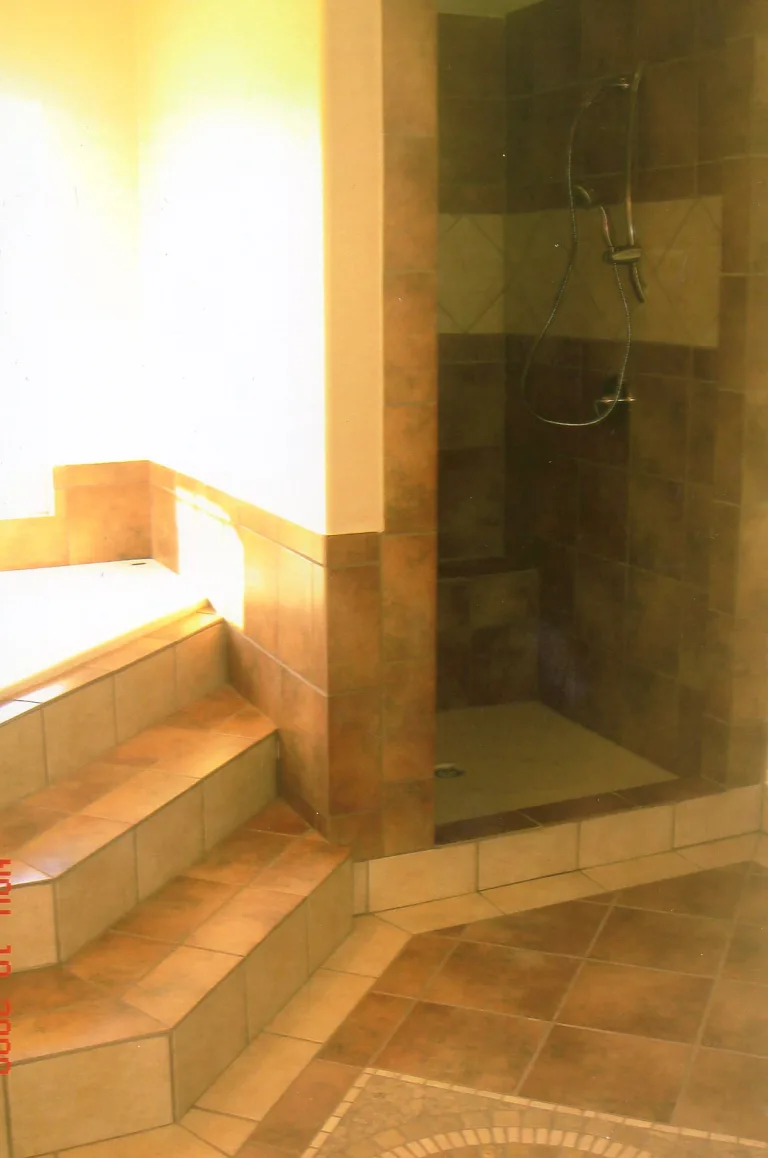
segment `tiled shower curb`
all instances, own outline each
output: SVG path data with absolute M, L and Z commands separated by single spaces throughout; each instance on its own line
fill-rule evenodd
M 763 786 L 748 786 L 666 805 L 658 805 L 571 822 L 557 824 L 363 862 L 355 866 L 355 913 L 377 912 L 485 891 L 576 871 L 587 872 L 599 883 L 602 869 L 646 857 L 674 854 L 704 843 L 768 831 L 768 798 Z

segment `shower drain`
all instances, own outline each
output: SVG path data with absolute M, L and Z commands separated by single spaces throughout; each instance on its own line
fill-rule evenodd
M 436 778 L 447 779 L 459 778 L 465 775 L 465 771 L 454 764 L 446 763 L 448 764 L 438 764 L 435 768 L 435 774 Z

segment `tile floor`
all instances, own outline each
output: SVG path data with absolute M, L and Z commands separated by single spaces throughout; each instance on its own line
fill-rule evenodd
M 327 962 L 324 972 L 337 986 L 299 996 L 202 1099 L 179 1127 L 72 1152 L 66 1158 L 212 1158 L 220 1152 L 244 1158 L 414 1158 L 456 1150 L 478 1158 L 553 1158 L 584 1151 L 616 1158 L 745 1158 L 768 1149 L 768 869 L 754 863 L 738 863 L 443 929 L 410 937 L 376 917 L 361 918 L 351 939 Z M 366 991 L 353 1007 L 347 991 L 356 974 Z M 702 858 L 716 860 L 724 849 L 713 845 Z M 190 1148 L 190 1133 L 211 1147 Z
M 571 721 L 538 702 L 529 701 L 505 705 L 452 710 L 438 713 L 436 762 L 457 764 L 466 774 L 459 779 L 438 779 L 436 783 L 436 817 L 438 825 L 553 804 L 575 798 L 634 789 L 677 779 L 655 765 Z

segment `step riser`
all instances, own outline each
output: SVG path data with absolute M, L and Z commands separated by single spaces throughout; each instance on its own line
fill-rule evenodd
M 54 881 L 17 885 L 12 889 L 11 914 L 4 919 L 9 941 L 14 947 L 13 971 L 17 973 L 65 961 L 168 881 L 185 870 L 239 826 L 266 806 L 276 795 L 277 763 L 277 739 L 272 734 L 207 776 L 145 820 Z
M 148 637 L 101 658 L 81 671 L 86 683 L 62 695 L 66 680 L 20 694 L 17 701 L 0 709 L 0 807 L 8 805 L 57 782 L 174 712 L 227 682 L 226 626 L 218 622 L 176 642 L 172 639 L 173 628 L 162 629 L 156 637 Z M 146 646 L 157 649 L 142 658 L 135 659 Z
M 171 1123 L 181 1117 L 249 1043 L 271 1022 L 309 977 L 345 939 L 352 927 L 353 891 L 352 863 L 343 862 L 171 1031 L 161 1035 L 17 1064 L 7 1078 L 14 1158 L 28 1158 Z M 114 1107 L 100 1096 L 100 1089 L 125 1089 L 127 1098 Z M 47 1106 L 43 1121 L 41 1105 Z

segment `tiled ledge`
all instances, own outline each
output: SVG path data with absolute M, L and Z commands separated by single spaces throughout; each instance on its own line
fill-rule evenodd
M 161 726 L 150 728 L 104 754 L 100 760 L 4 810 L 0 819 L 1 855 L 11 859 L 12 912 L 4 919 L 16 973 L 64 961 L 134 906 L 183 871 L 276 796 L 276 734 L 274 725 L 226 685 L 165 719 Z
M 212 610 L 193 614 L 157 628 L 127 644 L 73 668 L 44 683 L 31 685 L 0 704 L 0 808 L 57 782 L 159 720 L 227 682 L 226 630 L 222 618 Z
M 13 1067 L 6 1083 L 15 1158 L 27 1158 L 177 1122 L 220 1074 L 276 1016 L 276 1033 L 291 1033 L 281 1009 L 347 936 L 352 922 L 352 877 L 348 851 L 328 845 L 278 800 L 195 865 L 141 905 L 67 964 L 11 979 L 8 996 L 14 1006 Z
M 440 824 L 436 828 L 436 844 L 440 846 L 509 833 L 569 821 L 581 821 L 615 813 L 664 804 L 674 805 L 689 800 L 722 793 L 726 789 L 714 782 L 698 777 L 673 779 L 629 789 L 607 792 L 473 818 Z
M 712 795 L 542 827 L 361 863 L 356 866 L 356 912 L 377 912 L 469 894 L 488 891 L 561 874 L 587 871 L 595 881 L 600 871 L 607 872 L 606 866 L 652 856 L 674 855 L 677 851 L 706 842 L 759 832 L 763 818 L 763 788 L 758 786 L 726 790 Z

